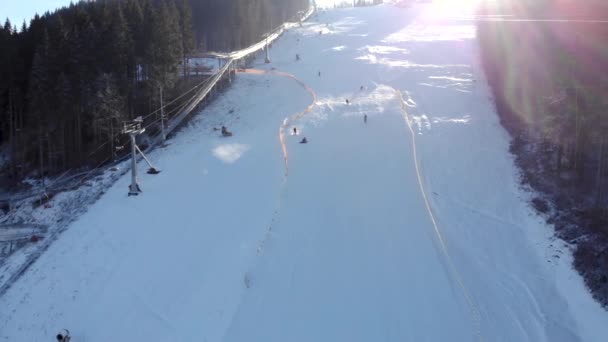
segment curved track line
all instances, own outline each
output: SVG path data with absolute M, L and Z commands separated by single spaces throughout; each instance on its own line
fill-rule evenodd
M 237 69 L 237 72 L 259 75 L 271 74 L 292 79 L 307 90 L 311 96 L 313 101 L 307 108 L 285 119 L 280 127 L 279 134 L 279 138 L 283 152 L 285 171 L 278 202 L 274 212 L 272 216 L 271 221 L 264 237 L 258 246 L 257 255 L 261 254 L 265 245 L 281 211 L 282 203 L 283 203 L 282 199 L 285 193 L 288 174 L 288 152 L 285 140 L 285 130 L 290 123 L 300 118 L 311 111 L 316 105 L 317 98 L 316 93 L 312 88 L 291 74 L 279 71 L 271 71 L 256 69 Z
M 424 186 L 420 169 L 417 151 L 415 132 L 412 126 L 411 122 L 402 93 L 398 90 L 393 88 L 399 101 L 406 122 L 412 138 L 412 146 L 413 156 L 417 177 L 418 184 L 429 216 L 442 251 L 452 274 L 462 291 L 469 306 L 471 316 L 475 329 L 475 335 L 479 341 L 484 341 L 481 331 L 481 316 L 476 303 L 464 284 L 463 278 L 458 271 L 450 255 L 442 233 L 437 222 L 428 198 L 427 192 Z
M 280 127 L 279 138 L 282 148 L 285 166 L 285 176 L 287 177 L 289 169 L 288 160 L 288 152 L 285 140 L 285 129 L 292 123 L 311 111 L 316 106 L 317 98 L 316 92 L 308 85 L 299 79 L 294 75 L 289 73 L 275 70 L 270 71 L 258 69 L 238 69 L 237 72 L 261 75 L 265 74 L 269 74 L 292 79 L 306 90 L 312 96 L 312 103 L 305 109 L 285 119 Z
M 285 119 L 280 127 L 279 138 L 282 148 L 285 166 L 285 173 L 281 187 L 278 201 L 267 229 L 262 239 L 259 241 L 256 252 L 258 256 L 264 252 L 264 248 L 271 235 L 273 229 L 278 220 L 283 203 L 283 197 L 286 193 L 286 189 L 288 173 L 288 153 L 287 146 L 285 142 L 285 130 L 290 123 L 300 118 L 311 111 L 316 105 L 317 98 L 314 90 L 309 86 L 291 74 L 284 72 L 274 70 L 270 71 L 257 69 L 237 69 L 236 73 L 246 73 L 256 75 L 261 75 L 270 74 L 289 78 L 295 81 L 307 90 L 311 96 L 313 101 L 307 108 Z M 227 328 L 225 330 L 221 340 L 224 340 L 225 336 L 232 326 L 237 312 L 239 311 L 242 304 L 242 298 L 244 294 L 242 292 L 241 298 L 234 313 L 233 313 Z

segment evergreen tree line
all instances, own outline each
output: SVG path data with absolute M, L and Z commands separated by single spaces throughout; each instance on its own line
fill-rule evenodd
M 598 0 L 570 2 L 564 0 L 518 1 L 502 1 L 500 14 L 510 14 L 515 18 L 554 18 L 575 20 L 570 22 L 511 22 L 479 21 L 477 28 L 483 65 L 502 123 L 512 135 L 511 149 L 522 172 L 522 181 L 541 194 L 532 203 L 539 211 L 544 212 L 555 226 L 558 235 L 567 241 L 576 241 L 575 266 L 584 275 L 587 284 L 602 303 L 608 306 L 608 74 L 608 56 L 606 48 L 608 41 L 608 24 L 587 21 L 608 18 L 608 4 Z M 483 14 L 495 14 L 494 9 L 484 8 Z M 510 9 L 512 13 L 504 13 L 503 9 Z
M 120 129 L 123 122 L 151 112 L 159 107 L 159 91 L 163 88 L 166 102 L 178 94 L 177 87 L 183 85 L 186 74 L 186 57 L 196 48 L 233 49 L 247 45 L 260 38 L 270 27 L 266 22 L 277 26 L 287 19 L 308 8 L 308 0 L 99 0 L 88 2 L 83 1 L 41 16 L 36 15 L 29 23 L 18 28 L 8 21 L 0 28 L 0 141 L 1 150 L 8 151 L 9 162 L 0 173 L 0 177 L 8 175 L 13 185 L 34 171 L 36 175 L 56 175 L 69 169 L 92 168 L 114 156 L 121 141 Z
M 287 21 L 294 21 L 298 19 L 298 15 L 308 11 L 311 1 L 306 0 L 190 0 L 193 12 L 197 50 L 208 51 L 234 51 L 248 46 L 262 39 L 264 34 L 276 28 Z

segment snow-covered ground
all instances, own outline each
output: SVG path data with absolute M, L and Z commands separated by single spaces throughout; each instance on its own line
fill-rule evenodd
M 508 145 L 509 138 L 498 122 L 479 64 L 473 23 L 447 17 L 431 4 L 400 8 L 388 5 L 326 12 L 285 34 L 272 48 L 270 66 L 259 60 L 253 68 L 289 73 L 242 72 L 230 88 L 165 146 L 149 156 L 164 171 L 158 176 L 141 176 L 142 196 L 127 198 L 128 177 L 123 177 L 67 229 L 0 300 L 0 341 L 45 341 L 63 327 L 72 331 L 74 341 L 520 341 L 603 341 L 608 334 L 608 316 L 585 290 L 581 278 L 571 269 L 569 252 L 527 205 L 528 195 L 520 189 Z M 236 136 L 222 139 L 213 128 L 225 124 Z M 309 144 L 297 143 L 305 136 Z M 289 134 L 297 126 L 298 136 Z

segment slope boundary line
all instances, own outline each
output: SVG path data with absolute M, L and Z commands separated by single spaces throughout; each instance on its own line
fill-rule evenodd
M 455 266 L 448 249 L 434 214 L 425 188 L 423 182 L 418 158 L 416 140 L 416 135 L 411 123 L 410 117 L 406 108 L 406 103 L 401 92 L 393 88 L 400 103 L 401 108 L 412 139 L 412 149 L 418 184 L 430 219 L 439 242 L 442 252 L 446 259 L 449 268 L 451 272 L 462 291 L 469 306 L 472 321 L 475 327 L 475 334 L 478 341 L 484 341 L 481 331 L 481 318 L 479 310 L 469 291 L 464 284 L 463 278 Z
M 285 142 L 285 130 L 290 123 L 302 117 L 311 111 L 316 105 L 317 99 L 316 92 L 308 85 L 293 75 L 286 72 L 276 71 L 274 70 L 270 71 L 258 69 L 236 69 L 237 73 L 246 73 L 256 75 L 264 75 L 268 74 L 277 76 L 290 78 L 306 89 L 312 97 L 312 101 L 310 105 L 303 110 L 289 117 L 285 118 L 280 127 L 279 138 L 281 144 L 285 166 L 285 171 L 277 204 L 271 216 L 271 219 L 263 238 L 258 243 L 256 254 L 259 256 L 263 254 L 266 243 L 270 238 L 273 230 L 280 217 L 281 211 L 283 204 L 283 198 L 286 192 L 286 188 L 288 176 L 288 159 L 287 146 Z M 224 333 L 223 341 L 226 333 L 231 327 L 234 321 L 235 315 L 232 315 L 230 322 Z M 243 301 L 239 301 L 236 312 L 238 312 Z

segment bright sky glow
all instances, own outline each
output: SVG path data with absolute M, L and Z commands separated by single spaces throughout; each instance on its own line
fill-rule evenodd
M 434 0 L 433 2 L 437 5 L 447 9 L 469 8 L 470 8 L 477 4 L 480 0 Z

